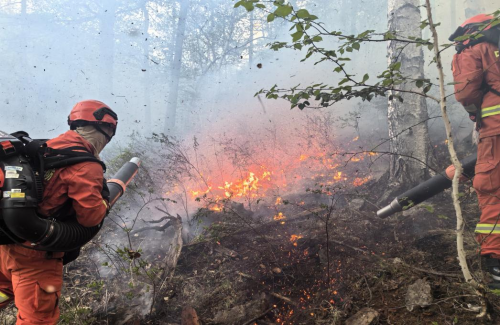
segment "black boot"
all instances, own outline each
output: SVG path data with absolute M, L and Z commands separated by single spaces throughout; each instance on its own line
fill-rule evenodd
M 492 282 L 488 283 L 488 287 L 492 290 L 495 291 L 499 291 L 494 293 L 500 294 L 500 259 L 494 258 L 489 255 L 485 255 L 484 257 L 483 255 L 484 261 L 484 267 L 485 265 L 487 272 L 492 276 L 490 277 L 494 280 Z

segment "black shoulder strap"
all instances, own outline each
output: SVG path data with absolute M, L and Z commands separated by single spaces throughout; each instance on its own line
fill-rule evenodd
M 498 91 L 490 86 L 490 85 L 485 82 L 484 82 L 482 86 L 486 91 L 487 92 L 491 92 L 496 95 L 499 96 L 500 96 L 500 91 Z
M 96 158 L 93 154 L 89 152 L 87 148 L 79 146 L 69 147 L 60 149 L 56 149 L 48 147 L 41 147 L 40 149 L 43 156 L 43 160 L 44 170 L 50 169 L 61 168 L 69 166 L 83 162 L 94 162 L 98 163 L 102 166 L 104 173 L 106 170 L 106 165 L 100 160 Z

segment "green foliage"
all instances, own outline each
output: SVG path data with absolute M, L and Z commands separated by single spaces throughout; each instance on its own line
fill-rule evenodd
M 101 295 L 102 291 L 104 287 L 104 281 L 102 280 L 98 280 L 100 281 L 93 281 L 87 285 L 87 287 L 93 290 L 93 294 L 98 296 Z
M 357 98 L 363 101 L 369 101 L 378 96 L 386 96 L 389 91 L 390 99 L 396 99 L 403 103 L 403 97 L 397 93 L 398 86 L 408 82 L 414 82 L 420 91 L 411 91 L 426 97 L 433 85 L 427 80 L 412 80 L 401 74 L 402 63 L 398 61 L 394 62 L 384 71 L 376 76 L 370 84 L 366 83 L 371 79 L 369 73 L 363 73 L 362 78 L 348 72 L 345 62 L 350 61 L 350 53 L 361 50 L 361 45 L 366 42 L 377 42 L 385 40 L 394 40 L 404 44 L 413 43 L 417 46 L 426 46 L 429 50 L 433 49 L 434 44 L 430 40 L 416 37 L 404 37 L 393 31 L 377 33 L 373 30 L 367 30 L 357 35 L 346 35 L 340 31 L 327 30 L 314 14 L 303 8 L 296 9 L 289 3 L 282 1 L 271 2 L 255 0 L 243 0 L 237 2 L 235 6 L 243 6 L 252 10 L 256 8 L 270 12 L 267 17 L 267 22 L 272 23 L 277 17 L 285 20 L 291 24 L 290 29 L 291 42 L 275 42 L 268 44 L 269 48 L 275 51 L 287 49 L 306 52 L 301 62 L 314 58 L 315 65 L 326 62 L 334 64 L 333 72 L 340 75 L 338 85 L 317 84 L 312 86 L 285 88 L 280 88 L 276 85 L 269 89 L 261 89 L 256 95 L 264 94 L 267 99 L 283 99 L 289 101 L 292 109 L 297 107 L 301 110 L 308 107 L 315 108 L 328 107 L 340 101 Z M 337 39 L 341 44 L 335 49 L 326 48 L 321 45 L 327 37 Z M 428 21 L 421 21 L 421 29 L 429 27 Z M 264 8 L 255 4 L 263 4 Z
M 430 205 L 421 204 L 421 206 L 427 210 L 428 212 L 433 213 L 434 211 L 434 207 Z

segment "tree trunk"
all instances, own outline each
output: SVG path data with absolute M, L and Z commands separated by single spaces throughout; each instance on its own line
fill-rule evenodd
M 472 17 L 480 13 L 480 9 L 478 7 L 478 0 L 465 0 L 464 2 L 465 18 L 467 19 Z
M 184 43 L 185 35 L 186 23 L 190 1 L 188 0 L 180 0 L 180 9 L 174 49 L 174 54 L 171 66 L 170 83 L 165 120 L 164 133 L 166 134 L 171 132 L 175 132 L 176 118 L 180 76 L 182 65 L 183 43 Z
M 149 33 L 150 19 L 148 10 L 147 6 L 149 1 L 145 0 L 143 4 L 143 15 L 144 19 L 143 24 L 143 63 L 142 61 L 143 79 L 142 81 L 143 85 L 143 101 L 145 124 L 147 133 L 152 131 L 151 119 L 150 92 L 149 78 L 150 74 L 149 55 Z
M 456 7 L 457 5 L 456 0 L 450 0 L 450 24 L 451 28 L 450 31 L 450 35 L 453 33 L 458 26 L 457 25 L 457 12 Z
M 101 73 L 100 74 L 98 83 L 100 100 L 105 102 L 111 98 L 113 91 L 113 81 L 114 49 L 115 41 L 114 28 L 116 17 L 116 4 L 110 2 L 109 6 L 103 6 L 99 21 L 100 27 L 100 53 L 100 65 L 99 69 Z
M 27 7 L 26 0 L 21 0 L 21 13 L 20 11 L 21 18 L 21 23 L 19 40 L 20 46 L 19 59 L 20 57 L 20 71 L 19 75 L 25 77 L 25 89 L 33 88 L 32 87 L 33 74 L 29 73 L 28 58 L 27 51 L 28 51 L 27 47 L 28 45 L 26 32 L 29 27 L 27 20 Z M 25 119 L 28 116 L 24 116 L 28 113 L 28 107 L 32 107 L 29 102 L 29 97 L 23 96 L 21 113 Z
M 429 175 L 428 165 L 434 165 L 433 155 L 429 138 L 427 125 L 428 113 L 425 98 L 415 94 L 390 92 L 394 95 L 400 95 L 404 100 L 403 104 L 396 99 L 389 101 L 388 114 L 390 145 L 391 156 L 390 167 L 390 186 L 402 190 L 412 186 L 426 179 Z M 421 37 L 420 23 L 421 19 L 418 0 L 388 0 L 388 29 L 406 36 Z M 423 78 L 424 61 L 422 48 L 411 45 L 405 46 L 402 51 L 402 43 L 388 41 L 388 52 L 389 64 L 400 61 L 401 65 L 400 71 L 405 76 L 415 79 Z M 398 86 L 404 91 L 418 90 L 412 81 Z
M 253 66 L 254 45 L 254 11 L 251 11 L 250 14 L 249 23 L 250 21 L 250 27 L 249 46 L 249 68 L 251 69 Z

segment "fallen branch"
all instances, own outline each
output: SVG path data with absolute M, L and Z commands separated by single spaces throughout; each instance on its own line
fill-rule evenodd
M 336 240 L 330 239 L 330 241 L 336 244 L 347 247 L 353 250 L 360 252 L 364 254 L 369 253 L 367 252 L 369 251 L 358 248 L 357 248 L 348 244 Z
M 165 220 L 171 220 L 175 218 L 172 216 L 165 216 L 163 217 L 158 220 L 147 221 L 145 222 L 152 223 L 159 223 Z
M 292 306 L 297 306 L 297 303 L 296 303 L 292 300 L 289 298 L 276 293 L 270 293 L 270 295 L 284 301 L 289 304 L 294 305 Z
M 164 231 L 172 225 L 170 221 L 168 222 L 162 226 L 153 226 L 141 228 L 137 230 L 131 232 L 131 234 L 135 234 L 149 230 Z
M 416 267 L 408 264 L 401 260 L 397 262 L 396 261 L 393 263 L 398 264 L 400 264 L 412 270 L 415 270 L 420 272 L 434 275 L 441 276 L 456 278 L 462 278 L 462 275 L 458 273 L 457 274 L 440 272 L 432 270 L 428 270 Z
M 367 305 L 369 308 L 370 304 L 370 303 L 373 297 L 372 294 L 372 292 L 366 278 L 366 276 L 363 276 L 364 281 L 366 285 L 370 295 L 370 299 L 368 300 Z
M 254 277 L 248 274 L 238 271 L 235 273 L 243 277 L 250 279 L 254 279 Z

